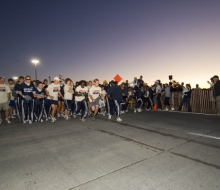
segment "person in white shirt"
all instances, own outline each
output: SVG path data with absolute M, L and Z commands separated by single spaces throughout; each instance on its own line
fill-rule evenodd
M 55 77 L 54 80 L 54 82 L 50 84 L 46 90 L 47 96 L 48 101 L 52 109 L 51 116 L 51 122 L 55 122 L 56 121 L 55 116 L 56 110 L 57 112 L 58 98 L 58 93 L 63 99 L 63 97 L 60 91 L 60 86 L 59 81 L 61 80 L 57 77 Z
M 80 111 L 81 110 L 82 110 L 81 119 L 84 123 L 85 121 L 85 119 L 87 115 L 88 110 L 87 106 L 86 99 L 88 95 L 88 89 L 85 85 L 85 81 L 81 81 L 79 86 L 77 88 L 76 86 L 75 93 L 75 106 L 76 106 L 75 110 L 73 114 L 73 118 L 76 118 L 76 116 Z
M 65 112 L 65 119 L 68 120 L 69 118 L 69 112 L 71 111 L 72 101 L 73 96 L 74 92 L 73 90 L 73 86 L 71 86 L 71 79 L 69 78 L 68 77 L 65 81 L 64 92 L 64 96 Z
M 89 93 L 89 99 L 91 108 L 93 112 L 93 115 L 92 120 L 95 120 L 95 117 L 98 112 L 99 106 L 99 99 L 101 95 L 101 88 L 99 86 L 99 80 L 97 79 L 96 78 L 93 82 L 93 86 L 90 88 Z
M 105 90 L 104 89 L 104 85 L 102 85 L 101 88 L 101 97 L 99 101 L 99 106 L 102 110 L 103 117 L 104 115 L 105 117 L 105 113 L 106 105 L 105 107 L 106 103 L 106 94 L 107 94 Z
M 8 118 L 8 113 L 9 107 L 10 97 L 11 91 L 8 85 L 5 84 L 5 80 L 3 76 L 2 78 L 0 75 L 0 125 L 2 122 L 1 111 L 3 110 L 5 113 L 5 117 L 6 117 L 5 121 L 8 123 L 11 123 L 9 119 Z

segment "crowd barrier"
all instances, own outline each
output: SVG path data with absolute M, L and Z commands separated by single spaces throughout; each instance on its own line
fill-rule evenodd
M 200 90 L 192 90 L 191 99 L 190 106 L 191 104 L 192 112 L 197 113 L 213 114 L 217 114 L 217 111 L 215 99 L 213 95 L 213 90 L 207 89 L 204 89 Z M 182 92 L 172 92 L 171 94 L 170 103 L 172 107 L 174 107 L 175 110 L 178 110 L 179 106 L 183 96 Z M 165 109 L 164 102 L 165 96 L 163 93 L 161 96 L 161 101 L 163 109 Z M 136 101 L 134 100 L 131 100 L 129 101 L 129 105 L 132 109 L 136 103 Z M 188 108 L 186 104 L 187 103 L 183 104 L 182 111 L 187 112 L 188 112 Z
M 199 113 L 212 114 L 216 114 L 217 112 L 216 104 L 215 99 L 213 94 L 213 90 L 205 89 L 201 90 L 192 90 L 191 99 L 190 106 L 191 104 L 192 112 Z M 172 92 L 171 95 L 171 103 L 176 111 L 178 109 L 183 96 L 181 92 Z M 183 106 L 182 111 L 183 111 L 187 112 L 188 110 L 186 103 Z M 163 99 L 164 99 L 164 95 L 162 95 L 162 99 Z M 162 100 L 162 104 L 164 101 Z

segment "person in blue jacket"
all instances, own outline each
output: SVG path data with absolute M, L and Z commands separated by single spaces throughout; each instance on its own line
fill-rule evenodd
M 32 123 L 34 119 L 34 114 L 33 116 L 34 108 L 34 94 L 36 93 L 36 89 L 34 85 L 31 82 L 31 78 L 28 74 L 25 78 L 25 82 L 24 82 L 20 85 L 20 89 L 19 89 L 21 97 L 22 97 L 22 119 L 23 123 L 25 123 L 29 122 L 29 124 L 33 124 Z

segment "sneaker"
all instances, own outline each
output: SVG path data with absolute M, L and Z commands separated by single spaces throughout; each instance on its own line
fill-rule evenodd
M 136 111 L 138 110 L 134 109 L 134 113 L 138 112 Z
M 93 116 L 92 118 L 93 122 L 95 120 L 95 116 Z
M 33 121 L 29 120 L 29 124 L 32 124 L 32 122 Z
M 59 114 L 57 114 L 57 117 L 60 118 L 62 116 Z
M 119 122 L 122 122 L 122 119 L 119 117 L 115 119 Z
M 127 110 L 124 111 L 127 112 L 128 112 L 128 108 Z
M 17 118 L 16 117 L 12 115 L 11 118 L 13 119 Z
M 91 113 L 91 112 L 89 112 L 88 114 L 90 117 Z
M 52 117 L 48 117 L 48 120 L 52 119 L 50 118 Z
M 24 120 L 23 122 L 25 125 L 28 121 L 29 120 Z
M 98 112 L 98 114 L 104 114 L 102 112 Z
M 35 122 L 38 122 L 37 118 L 36 120 L 35 118 Z
M 68 120 L 69 118 L 69 116 L 65 116 L 65 119 Z
M 55 122 L 56 120 L 56 118 L 54 117 Z
M 51 122 L 54 123 L 56 121 L 55 118 L 51 118 Z
M 122 114 L 126 112 L 125 111 L 121 111 Z
M 142 109 L 140 108 L 136 111 L 141 112 L 142 112 Z
M 174 111 L 174 108 L 172 106 L 171 110 Z
M 41 119 L 40 122 L 43 122 L 43 119 Z
M 165 111 L 168 111 L 168 108 L 166 108 Z
M 84 117 L 81 119 L 83 123 L 84 121 L 85 123 L 85 118 Z
M 47 117 L 45 120 L 46 121 L 48 121 Z
M 9 119 L 7 117 L 5 120 L 9 125 L 11 123 Z
M 81 115 L 80 111 L 77 115 Z
M 77 115 L 73 114 L 73 118 L 76 118 L 76 116 Z
M 103 113 L 103 116 L 105 116 L 105 113 Z
M 111 120 L 111 117 L 113 116 L 109 115 L 108 118 L 109 119 Z

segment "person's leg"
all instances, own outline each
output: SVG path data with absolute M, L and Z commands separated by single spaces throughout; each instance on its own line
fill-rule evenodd
M 28 111 L 29 123 L 33 122 L 34 120 L 34 100 L 30 100 L 28 103 Z
M 120 117 L 121 109 L 120 102 L 116 100 L 114 100 L 115 105 L 116 109 L 116 120 L 120 122 L 122 121 Z
M 161 98 L 161 94 L 158 94 L 157 98 L 158 106 L 159 109 L 162 109 Z
M 80 112 L 81 108 L 81 101 L 75 101 L 75 110 L 73 114 L 73 117 L 76 118 L 76 115 Z
M 42 120 L 44 109 L 44 102 L 40 102 L 39 107 L 38 111 L 39 109 L 39 113 L 38 122 L 43 122 L 43 118 Z
M 34 121 L 39 119 L 39 101 L 35 101 L 34 104 Z
M 53 104 L 51 106 L 52 110 L 51 114 L 52 118 L 54 118 L 57 110 L 57 105 Z
M 28 109 L 27 102 L 24 100 L 23 99 L 21 103 L 22 113 L 22 119 L 23 123 L 26 123 L 28 119 Z
M 64 116 L 65 107 L 64 102 L 65 101 L 61 101 L 61 115 Z
M 192 112 L 191 106 L 190 103 L 190 98 L 187 98 L 187 102 L 188 112 Z
M 110 114 L 110 110 L 109 99 L 110 98 L 106 97 L 106 109 L 108 116 Z
M 57 110 L 57 116 L 60 117 L 61 105 L 61 101 L 58 101 Z
M 217 114 L 220 115 L 220 96 L 217 96 L 216 99 L 216 104 L 217 110 Z
M 183 98 L 180 103 L 180 105 L 178 111 L 181 111 L 182 109 L 182 107 L 185 101 L 185 98 Z
M 83 100 L 82 102 L 81 100 L 81 104 L 82 112 L 81 117 L 82 121 L 85 121 L 85 119 L 87 115 L 88 111 L 87 102 Z

